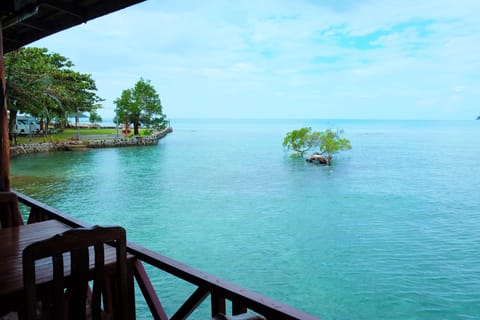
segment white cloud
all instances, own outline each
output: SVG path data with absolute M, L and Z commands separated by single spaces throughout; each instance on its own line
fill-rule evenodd
M 170 117 L 225 116 L 253 117 L 259 114 L 274 117 L 360 117 L 393 118 L 407 116 L 413 118 L 471 118 L 472 103 L 479 100 L 479 71 L 480 23 L 477 17 L 480 2 L 469 0 L 454 3 L 448 0 L 403 1 L 383 0 L 322 2 L 303 0 L 295 1 L 277 0 L 232 2 L 217 0 L 176 2 L 178 1 L 149 1 L 53 36 L 37 43 L 71 58 L 81 72 L 91 73 L 97 81 L 100 95 L 107 99 L 106 106 L 111 109 L 111 101 L 142 76 L 156 85 Z M 453 93 L 462 95 L 461 99 L 449 96 Z M 320 105 L 334 106 L 329 109 L 317 107 Z M 444 108 L 447 100 L 452 107 Z M 436 105 L 438 112 L 431 112 Z

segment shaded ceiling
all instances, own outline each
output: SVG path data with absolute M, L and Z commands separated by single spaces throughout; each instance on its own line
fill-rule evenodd
M 2 20 L 3 40 L 3 45 L 4 53 L 12 51 L 37 40 L 60 31 L 86 22 L 109 13 L 122 9 L 131 5 L 145 1 L 146 0 L 38 0 L 0 0 L 0 19 Z

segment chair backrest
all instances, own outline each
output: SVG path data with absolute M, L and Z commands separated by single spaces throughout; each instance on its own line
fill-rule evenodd
M 12 192 L 0 192 L 0 229 L 10 227 L 16 226 L 24 224 L 18 207 L 18 198 L 16 194 Z
M 87 293 L 89 289 L 88 281 L 93 279 L 93 288 L 91 306 L 91 319 L 101 319 L 102 295 L 105 299 L 105 289 L 106 277 L 113 276 L 115 289 L 112 295 L 114 310 L 114 319 L 128 319 L 128 293 L 126 251 L 126 231 L 120 227 L 97 227 L 72 229 L 42 241 L 31 244 L 24 249 L 23 256 L 24 305 L 25 319 L 30 320 L 36 319 L 36 312 L 38 300 L 36 282 L 36 261 L 45 258 L 51 258 L 53 269 L 48 270 L 53 273 L 53 281 L 51 285 L 47 285 L 50 290 L 52 299 L 51 306 L 52 319 L 86 319 L 87 309 Z M 115 251 L 116 259 L 112 266 L 105 266 L 105 248 Z M 106 242 L 116 248 L 106 247 Z M 94 259 L 90 259 L 90 254 L 94 255 Z M 37 266 L 42 264 L 37 262 Z

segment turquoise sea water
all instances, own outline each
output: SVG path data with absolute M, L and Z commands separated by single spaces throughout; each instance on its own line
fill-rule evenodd
M 120 224 L 126 227 L 131 240 L 173 258 L 326 319 L 480 319 L 480 121 L 262 120 L 172 120 L 173 132 L 156 146 L 42 154 L 13 159 L 11 166 L 13 187 L 64 212 L 94 224 Z M 281 145 L 285 132 L 309 125 L 316 129 L 343 128 L 353 147 L 351 151 L 341 153 L 330 167 L 315 166 L 287 156 Z M 194 289 L 162 274 L 151 272 L 155 284 L 168 313 L 172 313 Z M 141 311 L 146 308 L 139 302 Z

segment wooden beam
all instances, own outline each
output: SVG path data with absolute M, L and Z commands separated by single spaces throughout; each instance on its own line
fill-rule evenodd
M 155 320 L 168 320 L 168 317 L 164 310 L 152 284 L 140 260 L 135 259 L 134 264 L 134 275 L 150 310 L 152 315 Z
M 35 25 L 31 23 L 22 22 L 23 25 L 32 29 L 38 30 L 39 31 L 44 32 L 46 31 L 46 27 L 45 26 L 41 26 L 37 24 L 38 25 Z
M 74 5 L 67 5 L 66 3 L 60 4 L 58 4 L 58 1 L 47 1 L 42 3 L 43 6 L 47 6 L 49 7 L 63 12 L 81 19 L 86 22 L 85 19 L 85 15 L 83 11 L 82 13 L 78 6 Z
M 9 160 L 10 156 L 9 147 L 10 149 L 9 140 L 8 127 L 7 104 L 5 92 L 6 87 L 5 74 L 5 70 L 3 52 L 3 40 L 2 23 L 0 19 L 0 144 L 1 142 L 0 151 L 0 191 L 10 191 L 10 180 L 9 182 L 10 167 Z
M 170 320 L 184 320 L 188 318 L 202 302 L 206 299 L 209 294 L 209 292 L 203 288 L 197 288 L 194 292 L 171 318 Z

